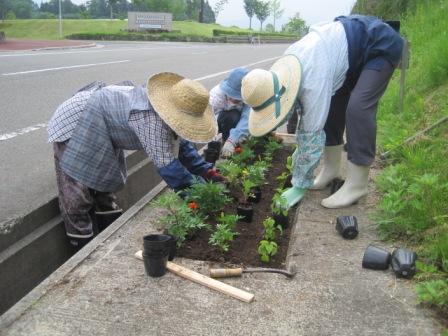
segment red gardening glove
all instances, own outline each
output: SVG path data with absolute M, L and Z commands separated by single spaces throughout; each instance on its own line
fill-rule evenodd
M 206 180 L 216 182 L 227 182 L 227 179 L 222 175 L 215 169 L 214 168 L 210 168 L 203 176 Z

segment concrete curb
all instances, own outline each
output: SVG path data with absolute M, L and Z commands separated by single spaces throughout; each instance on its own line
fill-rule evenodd
M 78 49 L 95 47 L 98 45 L 94 42 L 92 43 L 83 45 L 75 46 L 70 46 L 52 47 L 46 47 L 42 48 L 30 49 L 28 50 L 34 51 L 51 50 L 55 50 L 74 49 Z

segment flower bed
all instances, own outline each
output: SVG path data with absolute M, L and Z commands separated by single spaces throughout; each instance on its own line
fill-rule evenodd
M 272 206 L 277 203 L 288 171 L 286 164 L 293 150 L 293 147 L 284 147 L 271 139 L 260 144 L 260 140 L 251 140 L 238 151 L 229 162 L 218 163 L 222 173 L 229 179 L 228 189 L 215 183 L 197 184 L 188 193 L 183 201 L 171 192 L 160 198 L 155 204 L 167 209 L 168 214 L 159 220 L 168 232 L 178 237 L 179 250 L 177 256 L 186 258 L 248 266 L 284 267 L 289 242 L 291 227 L 295 212 L 294 208 L 288 212 L 280 208 L 287 216 L 290 224 L 283 227 L 272 219 L 273 215 Z M 253 203 L 253 216 L 250 222 L 236 216 L 239 201 L 253 198 L 255 185 L 260 186 L 262 196 L 258 203 Z

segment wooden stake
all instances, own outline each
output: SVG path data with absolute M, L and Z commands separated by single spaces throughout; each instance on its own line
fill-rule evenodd
M 224 283 L 206 276 L 197 272 L 191 270 L 184 267 L 168 261 L 167 264 L 167 269 L 171 272 L 177 275 L 217 291 L 231 296 L 237 299 L 248 303 L 252 302 L 254 298 L 254 294 L 247 292 Z M 135 253 L 135 257 L 140 260 L 143 260 L 142 252 L 141 250 Z

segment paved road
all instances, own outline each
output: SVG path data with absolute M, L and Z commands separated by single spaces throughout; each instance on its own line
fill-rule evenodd
M 51 146 L 46 143 L 47 135 L 45 125 L 58 105 L 85 84 L 98 79 L 109 83 L 130 80 L 137 84 L 144 83 L 150 74 L 165 71 L 177 72 L 187 77 L 200 80 L 206 87 L 211 88 L 225 76 L 228 71 L 237 66 L 267 67 L 286 49 L 286 45 L 269 45 L 253 46 L 247 45 L 176 43 L 121 43 L 104 43 L 98 47 L 86 49 L 8 52 L 0 53 L 0 229 L 2 223 L 19 218 L 30 211 L 47 202 L 56 195 L 56 190 Z

